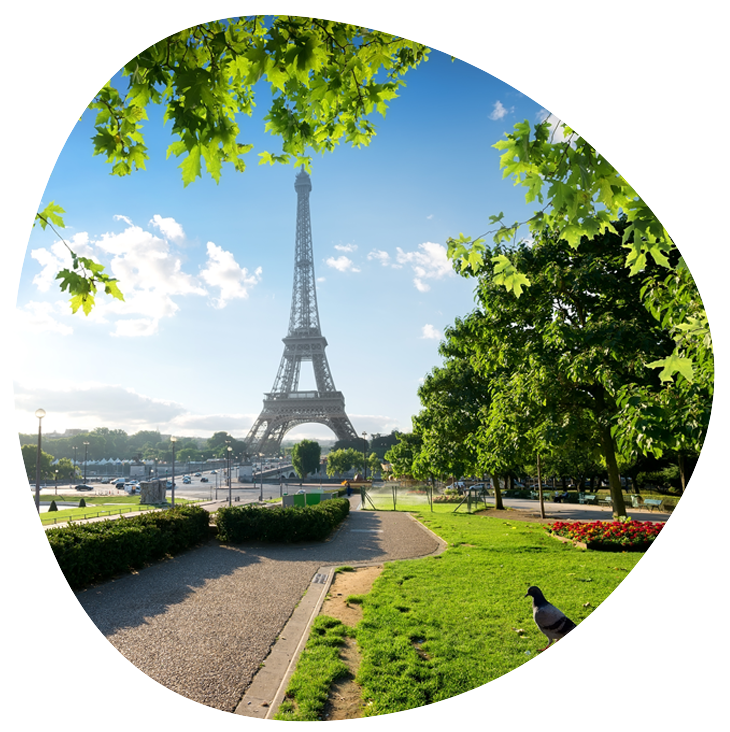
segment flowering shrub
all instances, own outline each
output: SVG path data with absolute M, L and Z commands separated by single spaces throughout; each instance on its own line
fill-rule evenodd
M 664 523 L 645 521 L 628 521 L 592 522 L 556 522 L 548 528 L 549 533 L 572 540 L 585 543 L 589 549 L 604 550 L 633 551 L 646 551 L 663 527 Z

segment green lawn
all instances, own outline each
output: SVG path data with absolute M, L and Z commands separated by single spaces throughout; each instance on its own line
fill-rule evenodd
M 127 495 L 111 496 L 91 496 L 75 494 L 67 495 L 42 496 L 43 502 L 54 500 L 58 503 L 64 502 L 77 504 L 83 497 L 87 505 L 83 508 L 66 508 L 53 512 L 44 512 L 40 514 L 42 524 L 47 525 L 72 520 L 78 520 L 106 515 L 108 516 L 117 515 L 121 512 L 128 513 L 134 511 L 149 510 L 160 507 L 140 503 L 140 497 Z M 185 499 L 176 498 L 176 504 L 196 503 Z
M 389 563 L 363 602 L 364 617 L 355 632 L 363 658 L 357 678 L 367 704 L 366 716 L 396 712 L 449 698 L 487 683 L 530 660 L 547 642 L 532 621 L 531 600 L 524 597 L 528 585 L 538 585 L 549 599 L 579 624 L 612 592 L 643 555 L 639 553 L 605 553 L 581 551 L 550 538 L 540 525 L 508 520 L 509 516 L 483 516 L 452 513 L 453 506 L 436 506 L 433 514 L 427 507 L 415 516 L 450 544 L 448 549 L 438 557 Z M 310 720 L 316 706 L 295 696 L 296 707 L 306 705 Z M 294 690 L 307 686 L 293 677 Z

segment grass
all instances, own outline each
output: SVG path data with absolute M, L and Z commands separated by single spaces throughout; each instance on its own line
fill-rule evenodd
M 42 525 L 48 525 L 73 520 L 80 520 L 104 515 L 111 516 L 129 512 L 151 510 L 160 507 L 155 505 L 140 504 L 140 496 L 103 496 L 87 497 L 82 495 L 74 494 L 72 495 L 54 495 L 49 498 L 57 502 L 78 503 L 83 497 L 87 505 L 83 508 L 66 508 L 53 512 L 44 512 L 40 514 Z M 176 504 L 184 504 L 197 502 L 186 499 L 176 498 Z M 44 503 L 47 497 L 43 495 Z
M 296 671 L 290 681 L 285 698 L 273 719 L 277 720 L 300 721 L 317 721 L 327 701 L 331 683 L 349 674 L 349 669 L 339 657 L 339 649 L 343 644 L 346 636 L 352 634 L 352 630 L 339 621 L 328 616 L 321 615 L 316 618 L 312 626 L 309 639 L 298 662 Z
M 388 563 L 369 594 L 361 597 L 364 616 L 355 631 L 362 658 L 356 681 L 361 685 L 367 716 L 397 712 L 449 698 L 475 688 L 501 676 L 531 659 L 546 641 L 533 623 L 530 600 L 523 596 L 532 583 L 542 588 L 547 597 L 578 624 L 615 589 L 641 557 L 640 553 L 606 553 L 578 551 L 549 537 L 541 525 L 509 520 L 509 516 L 483 516 L 452 513 L 453 507 L 436 505 L 433 514 L 427 505 L 416 517 L 446 541 L 450 547 L 438 557 Z M 313 715 L 323 708 L 327 697 L 318 691 L 319 702 L 311 704 L 304 698 L 305 683 L 297 679 L 296 703 Z M 309 671 L 300 663 L 292 680 L 301 673 L 319 677 L 320 669 L 311 665 Z

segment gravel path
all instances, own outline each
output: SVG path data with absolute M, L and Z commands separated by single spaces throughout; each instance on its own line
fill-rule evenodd
M 325 543 L 287 546 L 257 545 L 224 546 L 214 542 L 128 576 L 76 593 L 81 605 L 108 640 L 135 666 L 164 686 L 188 698 L 220 710 L 233 711 L 318 569 L 323 566 L 374 563 L 425 556 L 440 550 L 438 540 L 406 514 L 354 511 L 343 523 L 333 539 Z

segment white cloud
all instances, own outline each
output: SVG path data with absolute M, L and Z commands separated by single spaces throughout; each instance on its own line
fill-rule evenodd
M 429 220 L 433 219 L 434 215 L 432 214 L 429 215 L 425 217 L 427 218 L 425 219 Z
M 207 248 L 208 258 L 205 269 L 201 270 L 201 277 L 208 285 L 218 288 L 220 292 L 219 297 L 214 300 L 215 308 L 224 308 L 230 300 L 236 299 L 247 298 L 249 293 L 249 289 L 261 280 L 262 268 L 260 267 L 251 275 L 246 268 L 240 267 L 231 252 L 225 250 L 211 242 L 207 242 Z
M 99 424 L 114 425 L 124 429 L 132 425 L 142 425 L 137 428 L 142 430 L 145 425 L 154 425 L 171 420 L 185 411 L 180 403 L 147 397 L 121 385 L 91 382 L 82 386 L 71 386 L 55 385 L 51 387 L 15 385 L 15 405 L 19 412 L 33 412 L 39 404 L 60 423 L 68 426 L 87 425 L 89 429 Z
M 41 386 L 15 382 L 14 387 L 17 422 L 21 431 L 27 431 L 26 425 L 37 425 L 37 420 L 33 415 L 40 404 L 48 412 L 44 422 L 44 430 L 91 429 L 97 426 L 113 426 L 131 433 L 147 429 L 185 436 L 199 436 L 222 430 L 229 431 L 240 431 L 242 438 L 247 433 L 257 415 L 247 414 L 196 414 L 187 410 L 181 403 L 175 401 L 153 398 L 122 385 L 97 382 L 90 382 L 82 386 L 61 382 Z
M 418 250 L 413 252 L 405 252 L 398 246 L 396 258 L 399 264 L 407 264 L 411 266 L 415 275 L 413 282 L 417 289 L 422 292 L 428 291 L 431 287 L 423 280 L 432 279 L 438 280 L 448 276 L 454 276 L 454 272 L 447 256 L 447 248 L 439 243 L 426 242 L 419 245 Z
M 501 119 L 508 114 L 510 110 L 507 110 L 501 102 L 498 99 L 494 105 L 493 111 L 489 115 L 489 119 L 496 121 Z
M 115 220 L 121 220 L 128 224 L 130 226 L 134 225 L 133 224 L 132 220 L 128 217 L 123 215 L 114 215 L 113 218 Z
M 73 334 L 73 328 L 59 321 L 55 315 L 61 314 L 63 307 L 70 314 L 70 309 L 67 303 L 58 302 L 54 303 L 31 301 L 21 308 L 18 308 L 15 312 L 16 319 L 15 324 L 18 333 L 26 336 L 32 333 L 53 333 L 64 336 Z
M 359 248 L 356 244 L 348 244 L 344 245 L 334 245 L 335 250 L 350 253 L 355 251 Z
M 426 339 L 440 340 L 442 337 L 442 333 L 438 330 L 431 324 L 425 324 L 422 329 L 422 334 L 421 338 Z
M 358 272 L 361 270 L 354 266 L 352 260 L 343 255 L 336 258 L 334 257 L 330 257 L 324 261 L 326 265 L 341 272 Z
M 80 256 L 94 258 L 87 232 L 76 233 L 70 240 L 68 248 L 62 241 L 56 241 L 49 249 L 43 248 L 32 250 L 31 257 L 40 263 L 42 269 L 32 280 L 40 292 L 46 292 L 53 286 L 57 286 L 56 275 L 62 269 L 72 267 L 72 259 L 69 247 Z
M 118 280 L 124 301 L 99 296 L 89 316 L 84 316 L 86 323 L 111 323 L 113 336 L 132 337 L 150 336 L 157 333 L 160 320 L 174 316 L 180 308 L 175 299 L 189 295 L 209 296 L 216 308 L 222 308 L 233 299 L 246 298 L 251 287 L 260 281 L 262 269 L 258 268 L 253 274 L 236 263 L 234 255 L 209 241 L 207 248 L 207 261 L 197 277 L 183 271 L 181 257 L 171 251 L 170 241 L 184 239 L 183 227 L 173 219 L 154 215 L 149 224 L 160 230 L 162 237 L 135 225 L 126 216 L 116 215 L 115 219 L 128 225 L 119 233 L 106 233 L 92 241 L 86 232 L 76 234 L 70 242 L 71 248 L 79 254 L 107 264 L 105 270 Z M 59 270 L 72 266 L 70 252 L 62 242 L 55 242 L 51 247 L 33 250 L 30 255 L 42 266 L 33 281 L 39 292 L 47 292 L 56 285 L 55 277 Z M 49 313 L 29 312 L 24 317 L 34 316 L 35 328 L 48 327 Z
M 158 330 L 159 318 L 132 318 L 128 319 L 121 319 L 116 321 L 115 328 L 111 335 L 117 337 L 141 337 L 155 335 Z
M 367 256 L 367 260 L 375 260 L 380 262 L 382 266 L 388 266 L 391 261 L 390 255 L 386 252 L 381 250 L 372 250 Z
M 165 218 L 161 217 L 159 214 L 155 214 L 149 223 L 160 230 L 160 231 L 166 239 L 171 239 L 174 241 L 180 241 L 184 239 L 185 235 L 182 226 L 171 217 Z

